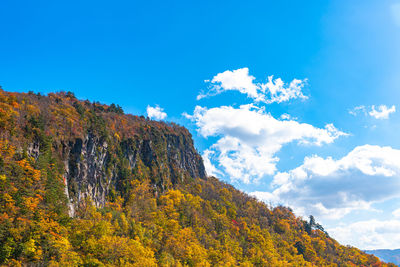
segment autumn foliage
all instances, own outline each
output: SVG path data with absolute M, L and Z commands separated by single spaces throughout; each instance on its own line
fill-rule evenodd
M 115 105 L 109 106 L 76 99 L 72 93 L 57 93 L 46 96 L 30 93 L 24 94 L 10 93 L 0 90 L 0 264 L 7 266 L 235 266 L 395 266 L 383 263 L 377 258 L 352 247 L 342 246 L 328 235 L 319 224 L 295 216 L 290 209 L 282 206 L 271 207 L 212 177 L 204 179 L 196 177 L 182 181 L 165 183 L 161 189 L 158 185 L 163 176 L 162 168 L 150 169 L 140 163 L 134 174 L 123 163 L 120 170 L 121 178 L 103 207 L 95 207 L 89 198 L 81 201 L 74 218 L 68 217 L 68 201 L 65 192 L 64 166 L 62 162 L 62 143 L 84 136 L 88 131 L 108 139 L 116 161 L 123 156 L 118 154 L 118 145 L 135 136 L 144 139 L 149 135 L 169 133 L 190 138 L 190 133 L 185 129 L 176 125 L 151 121 L 143 117 L 125 115 L 120 107 Z M 32 143 L 40 143 L 39 152 L 32 148 Z

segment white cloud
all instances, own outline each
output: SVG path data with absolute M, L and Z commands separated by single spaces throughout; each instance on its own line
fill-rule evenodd
M 158 106 L 153 107 L 149 106 L 147 106 L 147 116 L 152 119 L 161 120 L 165 119 L 167 116 L 167 115 L 163 110 L 163 108 L 162 108 L 157 105 Z
M 260 84 L 261 90 L 263 94 L 259 95 L 258 99 L 255 100 L 264 102 L 268 104 L 276 102 L 279 103 L 287 101 L 291 99 L 301 98 L 302 99 L 306 99 L 307 97 L 303 95 L 302 90 L 306 81 L 307 80 L 302 80 L 294 79 L 290 84 L 285 86 L 285 83 L 279 78 L 273 80 L 273 76 L 268 76 L 268 82 L 264 84 Z M 270 98 L 268 99 L 264 98 L 269 94 Z
M 224 91 L 232 90 L 236 90 L 242 93 L 247 95 L 252 98 L 257 98 L 258 95 L 257 90 L 257 86 L 253 83 L 254 77 L 250 75 L 248 68 L 244 68 L 231 71 L 228 70 L 222 73 L 220 73 L 213 77 L 210 83 L 212 84 L 210 94 L 213 95 L 218 94 Z M 199 95 L 198 100 L 204 97 L 208 95 Z
M 313 214 L 322 218 L 338 219 L 354 210 L 370 210 L 373 203 L 400 196 L 400 151 L 393 148 L 367 145 L 357 147 L 338 161 L 329 157 L 325 159 L 317 156 L 306 157 L 303 164 L 299 167 L 290 171 L 276 174 L 272 185 L 275 189 L 269 194 L 262 194 L 262 192 L 251 193 L 263 200 L 292 206 L 298 214 L 305 215 Z
M 400 240 L 400 220 L 388 220 L 386 221 L 372 220 L 362 221 L 329 229 L 327 229 L 328 233 L 342 244 L 346 245 L 350 244 L 361 249 L 394 249 L 399 248 Z
M 400 3 L 396 3 L 392 5 L 391 6 L 391 14 L 394 21 L 396 25 L 400 27 Z
M 385 105 L 381 105 L 377 107 L 377 109 L 376 110 L 374 105 L 373 105 L 370 112 L 369 111 L 369 115 L 377 119 L 388 119 L 388 118 L 390 114 L 395 112 L 396 110 L 395 106 L 394 105 L 390 108 L 389 108 Z
M 280 119 L 285 120 L 297 120 L 297 117 L 293 117 L 289 114 L 285 113 L 281 115 L 280 118 Z
M 395 210 L 392 212 L 392 215 L 396 218 L 400 218 L 400 208 Z
M 213 77 L 211 81 L 207 80 L 205 81 L 210 83 L 209 91 L 204 93 L 200 93 L 197 97 L 198 100 L 208 96 L 211 96 L 219 94 L 225 91 L 238 91 L 243 94 L 244 94 L 258 102 L 262 102 L 268 104 L 275 103 L 273 102 L 279 103 L 298 98 L 304 99 L 308 98 L 302 94 L 302 89 L 307 81 L 305 80 L 294 79 L 288 84 L 284 83 L 281 78 L 273 79 L 273 76 L 269 76 L 267 83 L 254 83 L 255 77 L 250 75 L 249 74 L 249 68 L 243 68 L 232 71 L 228 70 Z
M 208 149 L 214 152 L 206 155 L 217 161 L 219 166 L 234 181 L 240 180 L 245 183 L 249 183 L 266 175 L 273 175 L 276 171 L 276 164 L 279 160 L 275 154 L 281 149 L 283 145 L 296 141 L 301 144 L 319 146 L 325 143 L 331 143 L 337 138 L 346 134 L 338 130 L 331 124 L 326 125 L 325 128 L 317 128 L 309 124 L 299 122 L 292 120 L 277 120 L 263 109 L 250 104 L 251 105 L 243 105 L 238 108 L 227 106 L 223 106 L 209 109 L 204 107 L 197 106 L 194 111 L 193 115 L 184 115 L 196 123 L 199 133 L 204 137 L 216 136 L 220 139 Z M 210 172 L 215 172 L 211 168 Z
M 214 151 L 206 149 L 203 153 L 202 155 L 203 161 L 207 174 L 207 175 L 212 176 L 218 176 L 223 174 L 211 163 L 210 157 L 214 154 Z
M 362 105 L 359 106 L 357 106 L 352 109 L 348 111 L 350 115 L 356 116 L 363 112 L 364 115 L 368 115 L 375 118 L 376 119 L 388 119 L 390 114 L 395 112 L 397 108 L 393 105 L 389 108 L 385 105 L 381 105 L 377 106 L 373 105 L 367 108 L 366 106 Z M 367 109 L 371 109 L 368 112 Z
M 359 105 L 361 106 L 357 106 L 350 110 L 349 109 L 349 114 L 354 115 L 352 116 L 356 116 L 361 112 L 365 114 L 366 114 L 366 107 L 363 105 Z

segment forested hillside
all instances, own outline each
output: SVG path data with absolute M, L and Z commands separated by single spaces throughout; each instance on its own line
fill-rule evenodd
M 72 93 L 57 93 L 46 96 L 32 93 L 10 93 L 0 90 L 0 264 L 12 266 L 32 265 L 37 266 L 261 266 L 395 266 L 383 263 L 377 258 L 352 247 L 341 246 L 325 232 L 322 227 L 311 218 L 307 221 L 295 216 L 288 207 L 270 207 L 222 182 L 215 178 L 206 176 L 201 157 L 194 148 L 190 133 L 184 128 L 172 123 L 155 122 L 142 117 L 125 115 L 118 105 L 104 105 L 87 101 L 78 101 Z

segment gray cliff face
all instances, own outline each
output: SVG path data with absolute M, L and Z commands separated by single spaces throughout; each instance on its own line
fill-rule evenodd
M 141 173 L 146 172 L 143 176 L 149 179 L 156 192 L 165 190 L 177 184 L 185 181 L 185 179 L 202 178 L 206 177 L 205 169 L 201 158 L 194 148 L 191 138 L 183 135 L 168 134 L 160 135 L 152 135 L 148 138 L 144 139 L 137 137 L 116 142 L 115 140 L 110 141 L 88 132 L 82 139 L 78 138 L 63 144 L 62 155 L 65 171 L 66 194 L 69 200 L 69 210 L 70 216 L 74 216 L 76 209 L 81 202 L 87 198 L 91 199 L 96 207 L 103 207 L 111 190 L 122 191 L 124 179 L 141 179 Z M 33 155 L 37 149 L 30 149 Z M 32 143 L 32 148 L 36 146 Z
M 104 171 L 107 157 L 107 152 L 108 146 L 106 142 L 99 140 L 99 138 L 90 134 L 87 134 L 84 139 L 77 139 L 74 141 L 70 141 L 67 146 L 64 146 L 63 157 L 65 158 L 64 162 L 66 186 L 66 192 L 69 202 L 70 215 L 73 216 L 77 205 L 83 200 L 88 197 L 92 200 L 97 207 L 102 207 L 105 203 L 106 194 L 108 193 L 110 184 L 112 180 L 111 176 L 107 177 L 107 175 Z

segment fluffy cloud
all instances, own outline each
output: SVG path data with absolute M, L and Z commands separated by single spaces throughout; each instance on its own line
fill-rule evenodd
M 375 118 L 376 119 L 388 119 L 390 114 L 395 112 L 396 108 L 393 104 L 393 106 L 389 108 L 385 105 L 381 105 L 376 108 L 373 104 L 370 108 L 369 106 L 370 111 L 367 111 L 367 107 L 363 105 L 359 106 L 355 106 L 352 110 L 349 110 L 349 114 L 356 116 L 360 113 L 363 113 L 364 115 L 368 115 Z
M 203 153 L 202 155 L 203 161 L 207 174 L 207 175 L 212 176 L 219 176 L 223 174 L 212 164 L 212 163 L 210 159 L 214 153 L 214 151 L 206 149 Z
M 161 120 L 165 119 L 167 116 L 167 115 L 163 110 L 161 107 L 157 106 L 153 107 L 149 106 L 147 106 L 147 116 L 152 119 Z
M 273 76 L 268 76 L 268 82 L 264 84 L 260 84 L 261 91 L 262 93 L 257 100 L 262 101 L 268 104 L 276 102 L 279 103 L 287 101 L 291 99 L 301 98 L 302 100 L 308 98 L 302 94 L 302 89 L 306 80 L 301 80 L 295 79 L 287 85 L 279 78 L 273 80 Z M 270 98 L 265 98 L 269 95 Z
M 199 99 L 211 95 L 215 95 L 225 91 L 231 90 L 235 90 L 247 95 L 252 98 L 258 98 L 257 86 L 253 83 L 254 77 L 250 75 L 248 68 L 244 68 L 231 71 L 228 70 L 222 73 L 217 74 L 211 81 L 205 81 L 210 83 L 211 85 L 209 94 L 201 94 L 196 98 Z
M 271 193 L 253 192 L 252 194 L 263 200 L 286 204 L 294 208 L 299 214 L 306 215 L 312 214 L 325 218 L 338 219 L 354 210 L 369 209 L 373 203 L 400 196 L 400 151 L 393 148 L 367 145 L 357 147 L 343 158 L 336 160 L 329 157 L 325 159 L 317 156 L 306 157 L 303 164 L 299 167 L 288 172 L 279 173 L 275 175 L 272 185 L 274 189 Z
M 306 99 L 307 97 L 303 95 L 302 90 L 306 81 L 306 80 L 293 79 L 289 84 L 284 83 L 281 78 L 273 79 L 273 76 L 269 76 L 267 83 L 254 83 L 255 77 L 250 75 L 248 67 L 235 70 L 231 71 L 228 70 L 213 77 L 211 81 L 207 80 L 210 84 L 209 91 L 205 93 L 202 93 L 197 96 L 198 100 L 205 97 L 219 94 L 225 91 L 229 91 L 234 90 L 244 94 L 258 102 L 261 102 L 269 104 L 274 102 L 279 103 L 298 98 Z
M 332 143 L 336 138 L 346 134 L 336 129 L 332 124 L 325 125 L 325 128 L 317 128 L 309 124 L 299 122 L 292 120 L 278 120 L 264 110 L 253 105 L 243 105 L 238 108 L 227 106 L 223 106 L 209 109 L 204 107 L 197 106 L 194 111 L 193 115 L 185 115 L 195 122 L 198 128 L 198 132 L 204 137 L 208 137 L 212 136 L 219 137 L 218 141 L 207 150 L 207 157 L 206 162 L 208 166 L 208 172 L 216 173 L 214 168 L 209 165 L 207 160 L 214 159 L 223 170 L 233 181 L 239 180 L 245 183 L 249 183 L 254 179 L 258 179 L 266 175 L 273 175 L 276 171 L 276 164 L 279 159 L 275 155 L 284 145 L 295 141 L 302 144 L 319 146 L 325 143 Z
M 395 210 L 392 212 L 392 215 L 397 218 L 400 218 L 400 208 Z
M 357 106 L 350 110 L 349 109 L 349 114 L 354 115 L 352 116 L 356 116 L 359 115 L 357 114 L 361 112 L 365 114 L 366 114 L 366 107 L 363 105 L 359 105 L 361 106 Z
M 296 117 L 292 117 L 290 114 L 285 113 L 281 115 L 280 118 L 280 119 L 285 120 L 297 120 L 297 119 Z
M 378 249 L 387 248 L 389 249 L 398 248 L 400 243 L 400 220 L 394 220 L 381 221 L 377 220 L 369 220 L 367 221 L 362 221 L 329 229 L 327 229 L 328 233 L 342 244 L 350 244 L 361 249 Z
M 395 106 L 394 105 L 390 108 L 389 108 L 385 105 L 381 105 L 377 107 L 377 109 L 376 110 L 374 105 L 373 105 L 370 112 L 369 111 L 369 115 L 377 119 L 388 119 L 388 118 L 390 114 L 395 112 L 396 110 Z

